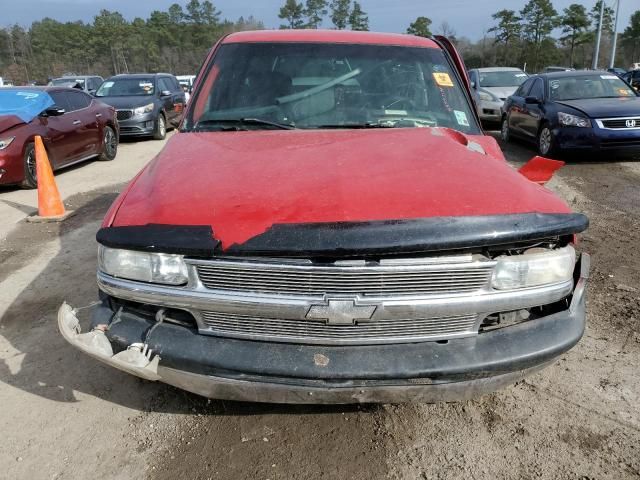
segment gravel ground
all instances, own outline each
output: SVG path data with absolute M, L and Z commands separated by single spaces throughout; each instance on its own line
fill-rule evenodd
M 122 145 L 116 177 L 100 174 L 104 164 L 92 163 L 60 175 L 70 187 L 80 178 L 91 178 L 91 191 L 73 195 L 66 200 L 77 209 L 77 215 L 61 225 L 34 225 L 19 223 L 3 232 L 0 248 L 0 406 L 0 478 L 43 478 L 255 479 L 411 479 L 470 478 L 615 479 L 640 478 L 640 256 L 637 247 L 640 236 L 640 161 L 573 162 L 563 168 L 551 185 L 578 211 L 588 214 L 592 223 L 580 246 L 594 256 L 588 303 L 588 330 L 580 344 L 542 372 L 500 392 L 467 402 L 454 404 L 315 407 L 281 406 L 212 401 L 163 385 L 142 381 L 104 366 L 67 346 L 55 329 L 55 311 L 64 298 L 76 306 L 88 305 L 96 299 L 94 234 L 105 211 L 123 184 L 160 146 L 156 141 Z M 526 145 L 510 144 L 504 147 L 510 161 L 517 165 L 534 155 Z M 0 202 L 15 209 L 15 197 L 26 198 L 27 194 L 7 189 L 0 191 Z

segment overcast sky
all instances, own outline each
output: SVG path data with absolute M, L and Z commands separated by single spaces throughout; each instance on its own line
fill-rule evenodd
M 493 25 L 491 14 L 505 8 L 520 10 L 527 0 L 359 0 L 369 15 L 371 29 L 379 31 L 404 32 L 409 24 L 418 16 L 427 16 L 433 20 L 433 30 L 437 33 L 438 27 L 443 21 L 447 21 L 454 29 L 458 36 L 465 36 L 475 40 L 482 37 L 484 31 Z M 137 16 L 146 18 L 151 11 L 157 9 L 165 9 L 172 3 L 186 4 L 187 0 L 2 0 L 3 4 L 0 25 L 6 26 L 15 23 L 25 25 L 47 16 L 60 21 L 83 20 L 89 22 L 100 9 L 117 10 L 130 20 Z M 241 16 L 253 15 L 264 22 L 268 28 L 278 27 L 280 23 L 277 13 L 284 0 L 213 0 L 214 5 L 222 11 L 223 17 L 234 20 Z M 640 8 L 640 0 L 619 0 L 621 4 L 619 31 L 623 30 L 629 23 L 630 16 L 633 11 Z M 597 0 L 553 0 L 555 8 L 560 12 L 571 3 L 582 3 L 590 10 Z M 607 5 L 614 5 L 617 0 L 605 0 Z M 330 22 L 325 20 L 325 26 L 330 27 Z

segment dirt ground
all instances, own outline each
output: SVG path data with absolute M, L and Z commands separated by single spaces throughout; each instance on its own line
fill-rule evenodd
M 591 227 L 582 238 L 581 248 L 593 254 L 588 304 L 588 330 L 580 344 L 547 369 L 507 389 L 475 400 L 456 404 L 312 407 L 265 405 L 208 400 L 164 385 L 146 382 L 100 364 L 68 346 L 56 331 L 55 313 L 63 299 L 75 306 L 89 306 L 96 298 L 94 236 L 104 212 L 124 184 L 159 148 L 158 141 L 123 144 L 117 162 L 118 175 L 101 174 L 104 164 L 85 165 L 59 175 L 77 214 L 62 225 L 14 223 L 17 213 L 5 214 L 4 207 L 28 213 L 34 194 L 0 189 L 0 214 L 3 226 L 0 252 L 0 478 L 15 479 L 278 479 L 536 479 L 615 479 L 640 478 L 640 182 L 640 162 L 609 160 L 569 163 L 551 184 L 576 210 L 590 215 Z M 518 165 L 535 154 L 527 145 L 511 144 L 504 146 L 509 160 Z M 91 190 L 81 193 L 82 178 L 90 178 Z

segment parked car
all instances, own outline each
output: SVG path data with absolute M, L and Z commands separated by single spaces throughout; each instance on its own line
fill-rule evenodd
M 549 73 L 560 72 L 571 71 L 575 71 L 575 69 L 571 67 L 555 66 L 547 66 L 549 67 L 545 67 L 541 73 Z
M 626 74 L 626 70 L 616 67 L 611 67 L 613 68 L 608 68 L 607 71 L 616 75 L 619 77 L 621 77 Z
M 87 75 L 88 76 L 66 76 L 53 79 L 48 83 L 48 86 L 57 86 L 75 88 L 82 90 L 89 94 L 93 95 L 99 88 L 103 81 L 103 77 Z
M 0 184 L 20 184 L 26 188 L 33 188 L 37 186 L 34 146 L 34 136 L 38 135 L 42 137 L 52 168 L 56 170 L 97 156 L 101 160 L 114 160 L 117 154 L 119 132 L 114 109 L 96 100 L 91 96 L 79 90 L 60 87 L 10 87 L 0 90 Z
M 611 152 L 640 152 L 640 100 L 637 93 L 618 77 L 610 73 L 602 71 L 580 71 L 537 75 L 530 78 L 505 103 L 502 125 L 502 138 L 506 141 L 515 136 L 537 143 L 540 155 L 551 156 L 564 152 L 577 152 L 588 153 L 604 151 Z
M 633 70 L 624 74 L 621 78 L 627 83 L 635 89 L 635 90 L 640 91 L 640 70 Z
M 176 77 L 178 81 L 182 87 L 187 87 L 188 91 L 191 92 L 195 81 L 196 76 L 194 75 L 180 75 Z
M 491 68 L 485 68 L 473 69 L 469 71 L 469 77 L 471 81 L 472 92 L 481 121 L 500 123 L 502 115 L 502 107 L 507 97 L 514 93 L 517 89 L 528 77 L 526 73 L 520 69 L 516 68 L 502 67 L 495 67 Z
M 117 109 L 117 115 L 120 126 L 120 132 L 123 137 L 136 137 L 145 136 L 160 140 L 164 139 L 168 128 L 177 127 L 181 121 L 186 103 L 185 94 L 173 74 L 125 74 L 117 75 L 106 80 L 96 93 L 96 97 Z
M 538 158 L 520 174 L 506 162 L 495 139 L 482 133 L 462 60 L 449 40 L 367 32 L 307 30 L 270 31 L 231 33 L 210 53 L 181 128 L 113 203 L 98 233 L 100 306 L 93 311 L 90 331 L 82 334 L 73 308 L 64 303 L 58 313 L 59 329 L 70 343 L 109 365 L 147 379 L 165 382 L 208 397 L 265 402 L 328 403 L 462 400 L 507 385 L 548 364 L 579 341 L 585 327 L 585 297 L 588 257 L 573 250 L 574 235 L 587 227 L 587 220 L 541 185 L 560 162 Z

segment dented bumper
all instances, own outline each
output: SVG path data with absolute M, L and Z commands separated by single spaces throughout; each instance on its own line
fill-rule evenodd
M 61 306 L 58 317 L 59 328 L 67 341 L 91 356 L 114 367 L 145 379 L 160 381 L 207 397 L 234 400 L 285 403 L 431 402 L 464 400 L 502 388 L 547 365 L 578 342 L 585 329 L 585 291 L 588 274 L 588 256 L 584 255 L 568 309 L 551 315 L 468 338 L 453 339 L 446 343 L 430 342 L 394 345 L 326 346 L 261 342 L 201 335 L 194 329 L 168 323 L 158 323 L 133 312 L 113 312 L 104 304 L 94 315 L 102 319 L 112 317 L 109 328 L 98 328 L 102 321 L 94 321 L 95 328 L 90 333 L 81 334 L 75 312 L 66 303 Z

